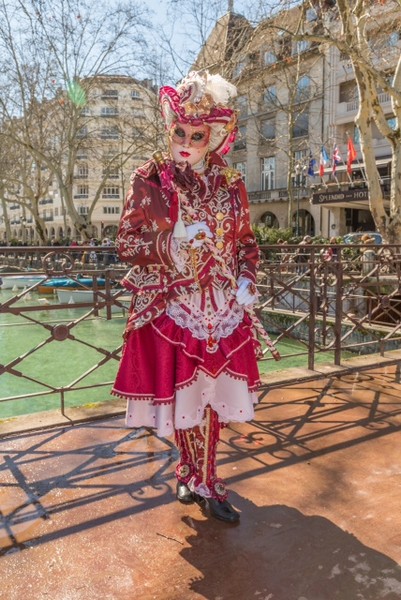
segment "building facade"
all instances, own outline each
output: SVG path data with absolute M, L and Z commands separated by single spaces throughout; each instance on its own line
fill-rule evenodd
M 69 179 L 67 169 L 71 170 L 71 196 L 78 215 L 89 223 L 91 236 L 98 239 L 115 236 L 132 170 L 147 160 L 156 146 L 161 133 L 154 113 L 157 108 L 157 95 L 150 82 L 123 76 L 98 76 L 90 80 L 87 86 L 86 102 L 80 109 L 79 121 L 74 141 L 73 154 L 70 147 L 65 156 L 65 178 Z M 82 241 L 82 237 L 74 225 L 60 190 L 60 180 L 42 165 L 43 177 L 49 177 L 49 184 L 45 196 L 39 199 L 39 214 L 45 225 L 45 232 L 48 243 L 72 241 Z M 0 206 L 0 240 L 4 243 L 11 242 L 34 244 L 39 242 L 30 211 L 17 202 L 8 201 Z M 57 127 L 54 123 L 53 131 L 57 134 Z M 68 164 L 73 156 L 73 164 Z
M 272 227 L 289 228 L 297 235 L 341 236 L 354 231 L 371 231 L 375 229 L 369 206 L 367 183 L 355 120 L 359 104 L 353 69 L 348 56 L 341 54 L 335 46 L 298 39 L 293 35 L 300 16 L 300 7 L 283 12 L 253 28 L 239 15 L 229 13 L 220 19 L 200 55 L 195 67 L 219 71 L 216 56 L 217 50 L 225 59 L 224 74 L 230 76 L 238 90 L 239 135 L 230 155 L 231 162 L 244 176 L 249 194 L 252 221 Z M 371 46 L 376 43 L 378 64 L 391 76 L 400 54 L 399 8 L 395 19 L 394 7 L 385 8 L 381 5 L 371 7 L 375 13 L 370 34 Z M 390 190 L 391 150 L 388 141 L 374 128 L 375 156 L 385 195 Z M 316 37 L 323 33 L 323 26 L 338 27 L 338 21 L 324 23 L 316 11 L 309 9 L 305 13 L 304 32 Z M 383 93 L 378 96 L 390 124 L 393 119 L 389 94 Z M 350 139 L 356 153 L 351 172 L 346 171 Z M 217 46 L 216 38 L 223 41 Z

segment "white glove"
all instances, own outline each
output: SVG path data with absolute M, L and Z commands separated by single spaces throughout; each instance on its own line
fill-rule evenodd
M 199 223 L 194 223 L 190 225 L 186 226 L 187 239 L 191 242 L 191 246 L 194 248 L 198 248 L 202 246 L 206 238 L 204 237 L 213 238 L 213 234 L 212 234 L 208 225 L 204 222 L 197 222 Z M 197 236 L 200 232 L 204 232 L 202 237 L 197 238 Z
M 243 277 L 239 277 L 237 281 L 238 287 L 236 294 L 236 300 L 239 305 L 247 306 L 253 304 L 256 300 L 258 296 L 255 285 L 248 279 Z

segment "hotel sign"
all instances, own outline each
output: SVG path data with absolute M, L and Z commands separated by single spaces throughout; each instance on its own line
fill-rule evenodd
M 345 202 L 349 202 L 362 201 L 366 202 L 369 200 L 368 193 L 368 189 L 353 189 L 355 190 L 336 191 L 328 192 L 316 193 L 312 195 L 311 203 L 314 205 Z

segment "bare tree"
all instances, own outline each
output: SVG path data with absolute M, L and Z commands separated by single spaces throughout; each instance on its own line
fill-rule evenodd
M 382 0 L 378 1 L 366 0 L 311 0 L 302 3 L 302 12 L 298 29 L 295 33 L 296 39 L 305 39 L 320 44 L 329 54 L 329 49 L 335 47 L 344 56 L 348 57 L 353 70 L 357 92 L 359 108 L 355 121 L 359 131 L 361 148 L 369 193 L 369 204 L 371 213 L 377 228 L 389 243 L 401 243 L 401 132 L 400 128 L 401 106 L 401 61 L 399 28 L 401 17 L 400 0 Z M 376 161 L 374 140 L 376 129 L 389 144 L 391 149 L 391 175 L 390 206 L 386 207 L 381 178 Z M 303 27 L 308 9 L 316 12 L 318 27 L 313 31 L 306 31 Z M 381 101 L 382 93 L 389 95 L 391 102 L 391 110 L 386 109 Z M 289 3 L 285 1 L 280 3 L 282 9 L 288 8 Z
M 29 155 L 32 160 L 21 163 L 29 170 L 23 174 L 26 183 L 31 180 L 34 173 L 45 173 L 48 180 L 56 179 L 62 201 L 76 229 L 86 237 L 90 236 L 90 223 L 87 216 L 79 214 L 73 196 L 73 184 L 78 152 L 91 141 L 95 143 L 97 125 L 87 127 L 92 115 L 85 113 L 93 89 L 99 89 L 99 76 L 141 72 L 144 47 L 143 29 L 145 25 L 146 8 L 135 2 L 111 4 L 94 1 L 60 0 L 56 3 L 46 0 L 17 1 L 12 7 L 3 0 L 0 4 L 0 48 L 1 52 L 0 77 L 0 112 L 4 133 L 13 147 L 20 146 L 20 155 Z M 144 136 L 134 135 L 131 128 L 130 142 L 122 145 L 119 152 L 109 155 L 109 162 L 103 170 L 105 179 L 109 173 L 108 168 L 118 160 L 121 166 L 126 163 L 135 151 L 139 153 L 144 144 Z M 49 189 L 44 185 L 36 186 L 33 196 L 28 191 L 32 188 L 25 183 L 22 188 L 25 194 L 26 207 L 33 213 L 37 224 L 35 203 L 29 197 L 37 196 L 37 204 Z M 125 115 L 116 125 L 121 131 L 124 127 Z M 104 179 L 99 178 L 98 190 L 104 185 Z M 99 196 L 99 191 L 92 202 L 91 211 Z M 43 242 L 43 233 L 38 226 L 38 232 Z M 89 128 L 92 134 L 88 137 L 84 134 Z

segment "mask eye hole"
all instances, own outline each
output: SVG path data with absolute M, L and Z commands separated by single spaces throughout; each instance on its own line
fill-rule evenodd
M 182 128 L 178 127 L 176 128 L 175 128 L 173 132 L 173 136 L 177 137 L 181 139 L 185 139 L 185 132 Z
M 198 131 L 200 132 L 196 132 L 191 136 L 191 140 L 195 142 L 199 142 L 204 140 L 206 136 L 206 133 L 204 132 Z

